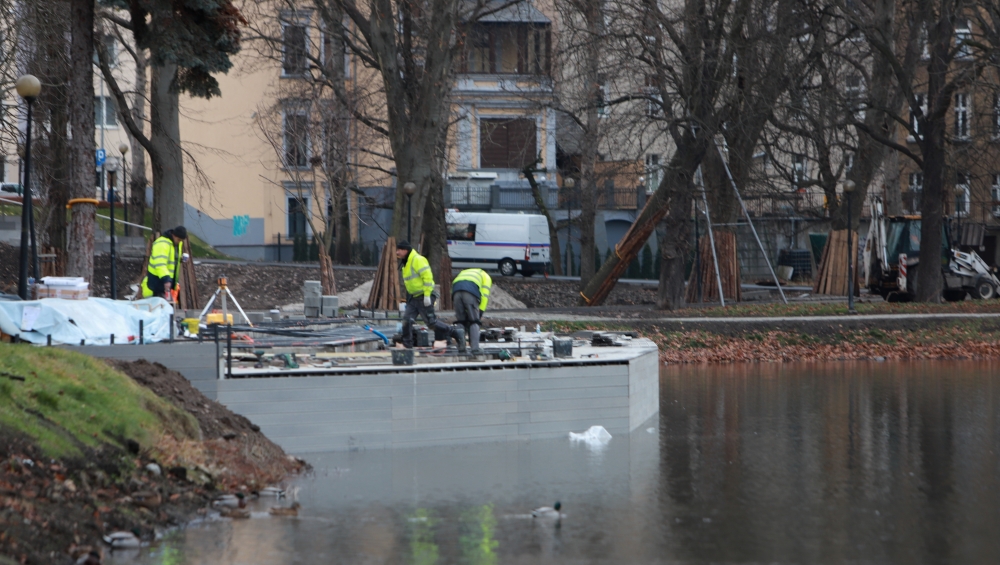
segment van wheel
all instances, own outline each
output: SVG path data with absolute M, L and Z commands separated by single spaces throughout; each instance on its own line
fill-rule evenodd
M 995 288 L 990 280 L 984 277 L 980 277 L 975 283 L 971 293 L 974 299 L 989 299 L 995 297 L 997 294 L 997 289 Z
M 534 270 L 522 268 L 521 273 L 523 277 L 531 277 L 535 274 Z
M 512 276 L 517 273 L 517 269 L 515 263 L 510 259 L 505 259 L 499 262 L 498 266 L 500 273 L 504 276 Z

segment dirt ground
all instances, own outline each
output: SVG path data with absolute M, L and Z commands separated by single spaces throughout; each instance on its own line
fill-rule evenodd
M 107 549 L 100 536 L 119 530 L 135 531 L 143 540 L 152 540 L 157 531 L 184 523 L 203 511 L 217 493 L 241 490 L 250 493 L 305 468 L 304 462 L 286 455 L 279 447 L 265 437 L 254 424 L 201 394 L 183 376 L 160 365 L 141 360 L 136 362 L 109 361 L 111 365 L 190 413 L 199 421 L 203 442 L 180 442 L 168 437 L 150 452 L 110 445 L 85 450 L 85 455 L 77 460 L 53 461 L 42 456 L 27 438 L 0 429 L 0 556 L 9 556 L 21 564 L 75 563 L 77 557 L 93 550 L 103 554 Z M 159 476 L 145 469 L 151 462 L 161 467 Z

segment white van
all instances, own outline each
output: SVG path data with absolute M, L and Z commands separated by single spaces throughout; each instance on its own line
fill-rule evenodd
M 545 216 L 534 214 L 513 214 L 446 211 L 448 253 L 455 268 L 496 268 L 505 276 L 512 276 L 519 270 L 523 276 L 530 276 L 537 272 L 543 272 L 550 263 L 550 244 L 548 226 Z

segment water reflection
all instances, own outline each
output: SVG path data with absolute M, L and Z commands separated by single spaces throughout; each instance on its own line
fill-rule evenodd
M 266 518 L 201 525 L 142 555 L 140 563 L 238 564 L 337 563 L 476 564 L 521 563 L 841 563 L 845 561 L 919 563 L 1000 563 L 1000 489 L 998 391 L 992 376 L 997 365 L 970 363 L 868 363 L 735 365 L 724 367 L 667 367 L 662 370 L 660 415 L 630 435 L 618 435 L 599 453 L 564 439 L 515 443 L 312 455 L 317 473 L 300 481 L 303 510 L 298 519 Z M 530 519 L 530 509 L 562 500 L 566 517 L 558 523 Z

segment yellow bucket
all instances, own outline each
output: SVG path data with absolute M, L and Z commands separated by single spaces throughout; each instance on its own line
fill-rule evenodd
M 189 333 L 196 336 L 199 332 L 199 319 L 195 318 L 186 318 L 181 322 L 186 325 Z

